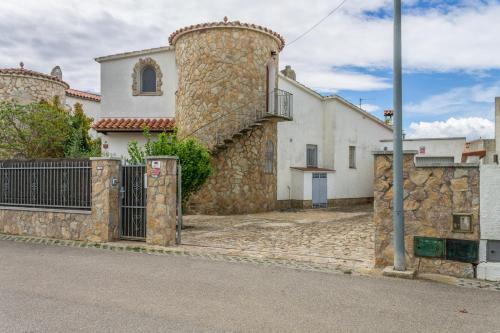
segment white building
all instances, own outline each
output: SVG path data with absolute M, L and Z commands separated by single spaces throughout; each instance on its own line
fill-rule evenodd
M 293 120 L 277 122 L 277 135 L 275 173 L 276 191 L 274 198 L 277 204 L 269 207 L 323 207 L 337 203 L 365 202 L 373 197 L 373 151 L 383 149 L 381 141 L 392 138 L 392 128 L 379 119 L 338 96 L 323 96 L 295 80 L 289 67 L 281 73 L 268 72 L 269 87 L 275 83 L 272 79 L 276 76 L 275 87 L 293 95 L 293 110 Z M 100 133 L 107 155 L 127 157 L 127 143 L 134 138 L 141 144 L 145 142 L 142 133 L 145 124 L 153 134 L 172 130 L 175 125 L 180 75 L 179 61 L 176 57 L 176 45 L 168 46 L 95 58 L 101 66 L 101 101 L 99 115 L 95 118 L 94 129 Z M 225 21 L 181 29 L 176 34 L 203 29 L 245 29 L 262 32 L 276 39 L 278 35 L 260 27 Z M 229 212 L 241 212 L 259 210 L 253 208 L 233 210 Z M 274 51 L 268 57 L 278 65 Z M 153 89 L 142 91 L 142 87 L 150 84 Z M 150 73 L 153 78 L 151 83 L 145 81 Z M 230 200 L 238 201 L 236 193 Z M 200 71 L 206 70 L 203 64 L 196 64 L 202 66 Z
M 416 165 L 442 164 L 457 163 L 461 163 L 464 150 L 466 147 L 466 137 L 446 137 L 444 138 L 423 138 L 403 139 L 403 149 L 416 151 L 415 160 Z M 380 141 L 384 150 L 393 150 L 393 139 Z

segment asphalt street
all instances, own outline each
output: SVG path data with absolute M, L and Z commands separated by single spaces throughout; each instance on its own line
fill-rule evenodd
M 456 332 L 500 332 L 500 292 L 469 289 L 422 281 L 415 281 L 302 271 L 256 264 L 213 261 L 201 258 L 150 255 L 138 253 L 17 243 L 9 241 L 0 241 L 0 332 Z

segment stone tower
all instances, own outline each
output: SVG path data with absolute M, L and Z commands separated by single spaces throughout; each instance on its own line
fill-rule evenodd
M 278 66 L 278 54 L 284 45 L 284 40 L 280 35 L 264 27 L 237 22 L 229 22 L 226 17 L 223 22 L 200 24 L 187 27 L 174 32 L 169 39 L 170 43 L 175 46 L 178 75 L 178 87 L 176 101 L 176 121 L 180 137 L 194 135 L 211 147 L 216 142 L 216 136 L 227 138 L 244 123 L 255 120 L 257 114 L 266 111 L 266 95 L 269 91 L 268 86 L 268 69 L 272 69 L 271 78 L 277 80 Z M 273 88 L 277 86 L 275 81 Z
M 246 213 L 275 209 L 276 204 L 276 172 L 277 118 L 269 117 L 270 106 L 275 102 L 269 97 L 274 96 L 278 75 L 278 56 L 284 45 L 284 39 L 278 34 L 264 27 L 237 22 L 230 22 L 224 17 L 224 21 L 194 25 L 176 31 L 169 38 L 170 43 L 175 46 L 176 59 L 178 71 L 178 89 L 176 93 L 176 124 L 178 128 L 178 135 L 181 139 L 190 136 L 196 137 L 212 151 L 213 174 L 201 190 L 190 201 L 188 209 L 192 212 L 215 214 Z
M 21 104 L 28 104 L 33 102 L 37 102 L 41 100 L 50 101 L 57 96 L 63 106 L 65 102 L 65 91 L 69 88 L 68 84 L 58 77 L 30 70 L 24 68 L 24 64 L 22 62 L 19 68 L 10 68 L 0 69 L 0 100 L 9 100 Z

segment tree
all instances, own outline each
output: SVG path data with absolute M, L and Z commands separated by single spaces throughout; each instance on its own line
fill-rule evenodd
M 100 156 L 100 150 L 101 144 L 100 139 L 93 140 L 89 135 L 89 133 L 93 119 L 86 116 L 83 111 L 82 104 L 76 103 L 72 114 L 71 114 L 69 119 L 70 123 L 70 135 L 67 143 L 65 146 L 65 157 L 81 157 Z
M 128 151 L 131 163 L 144 163 L 147 156 L 158 156 L 162 155 L 177 156 L 181 165 L 182 171 L 182 202 L 186 203 L 191 195 L 200 189 L 202 185 L 206 182 L 212 171 L 210 162 L 211 158 L 207 148 L 194 138 L 189 138 L 182 140 L 177 139 L 176 130 L 172 133 L 161 133 L 156 140 L 152 140 L 149 131 L 146 129 L 144 134 L 147 139 L 144 148 L 139 147 L 137 140 L 130 141 L 128 145 Z
M 100 154 L 100 143 L 95 140 L 91 140 L 88 134 L 90 127 L 91 119 L 85 116 L 80 106 L 78 111 L 72 114 L 63 108 L 56 97 L 51 103 L 43 101 L 26 105 L 20 105 L 5 101 L 0 102 L 0 152 L 0 158 L 23 158 L 27 159 L 38 158 L 51 158 L 97 156 Z

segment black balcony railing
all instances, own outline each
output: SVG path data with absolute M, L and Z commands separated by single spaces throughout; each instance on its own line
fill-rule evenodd
M 267 113 L 271 115 L 289 119 L 291 120 L 293 117 L 293 94 L 283 90 L 275 89 L 273 94 L 271 94 L 269 104 L 268 111 Z

